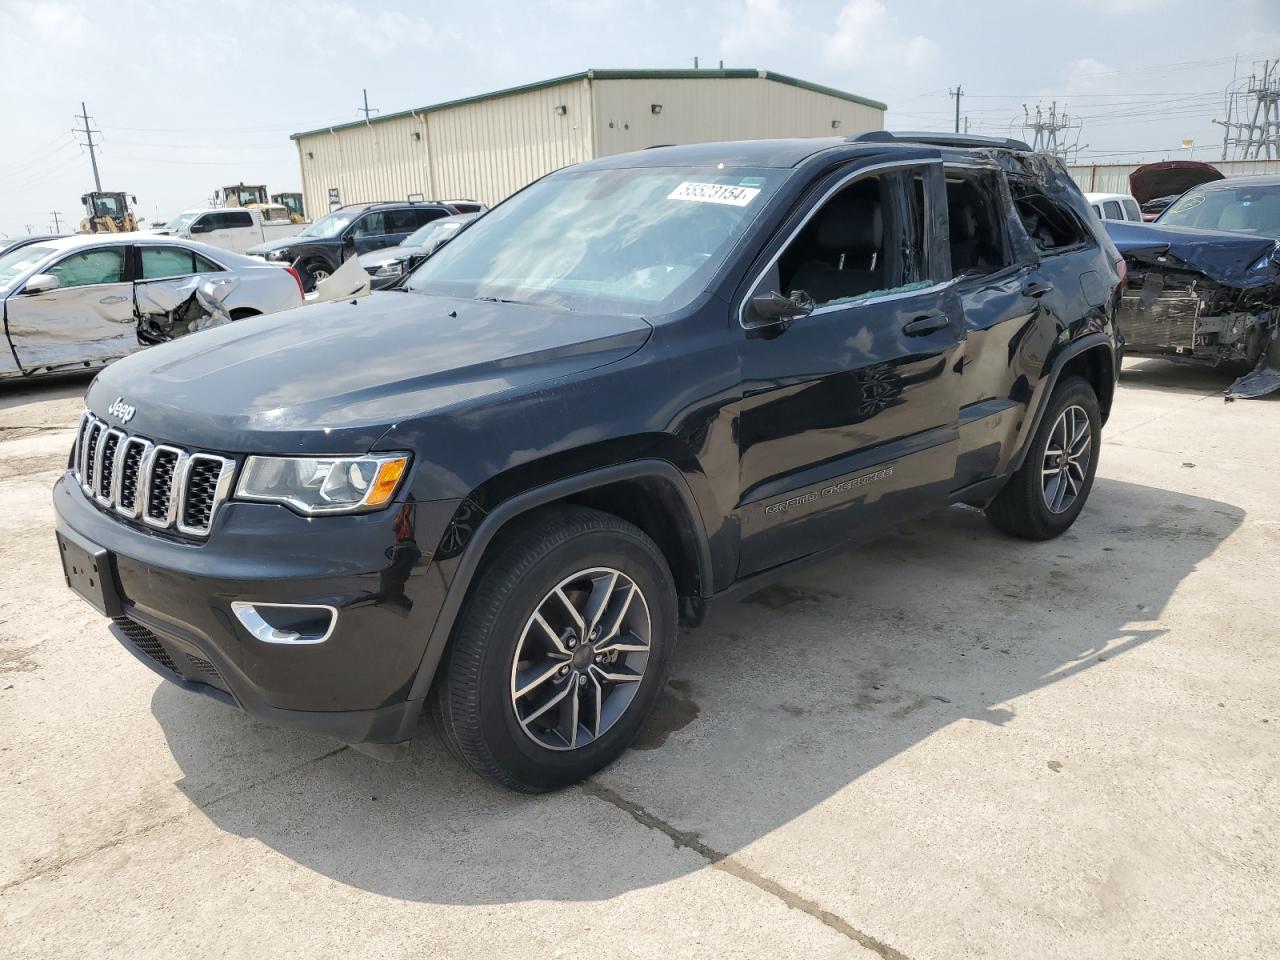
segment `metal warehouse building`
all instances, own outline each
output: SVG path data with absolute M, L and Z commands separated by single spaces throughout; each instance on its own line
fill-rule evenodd
M 721 140 L 846 135 L 883 128 L 884 103 L 771 72 L 752 69 L 658 70 L 596 70 L 293 135 L 298 149 L 307 216 L 323 216 L 335 204 L 404 199 L 414 194 L 433 199 L 478 199 L 491 206 L 538 177 L 565 165 L 651 146 Z

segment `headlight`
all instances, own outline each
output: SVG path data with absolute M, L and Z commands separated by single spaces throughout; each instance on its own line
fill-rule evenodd
M 402 273 L 404 269 L 404 265 L 403 261 L 396 260 L 386 262 L 381 264 L 375 275 L 386 276 L 398 275 Z
M 268 251 L 266 255 L 266 259 L 275 261 L 291 259 L 288 249 L 278 249 L 274 250 Z
M 382 507 L 390 502 L 407 468 L 410 457 L 405 454 L 371 454 L 358 457 L 291 457 L 249 456 L 236 490 L 237 499 L 280 503 L 308 516 L 315 515 L 364 512 Z

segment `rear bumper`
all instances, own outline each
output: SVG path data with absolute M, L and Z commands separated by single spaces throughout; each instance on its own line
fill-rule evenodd
M 355 745 L 401 745 L 413 735 L 423 700 L 410 697 L 442 598 L 439 578 L 430 576 L 430 554 L 453 509 L 448 501 L 402 504 L 374 514 L 307 520 L 270 504 L 226 503 L 219 511 L 207 541 L 191 542 L 136 528 L 91 505 L 77 484 L 63 479 L 53 487 L 58 532 L 106 551 L 104 582 L 110 581 L 112 634 L 144 664 L 180 687 L 236 706 L 268 722 L 325 734 Z M 331 605 L 337 612 L 333 630 L 322 642 L 299 644 L 263 642 L 248 630 L 231 610 L 235 603 Z M 397 752 L 370 748 L 380 755 Z

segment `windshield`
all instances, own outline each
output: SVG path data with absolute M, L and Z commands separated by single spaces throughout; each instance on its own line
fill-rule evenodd
M 403 242 L 403 246 L 428 247 L 439 243 L 462 225 L 461 221 L 447 221 L 437 220 L 425 225 L 407 237 Z
M 350 211 L 338 211 L 316 220 L 301 231 L 298 236 L 321 238 L 326 239 L 335 237 L 343 231 L 352 221 L 357 214 Z
M 6 289 L 26 273 L 39 262 L 54 252 L 54 247 L 35 245 L 30 245 L 18 249 L 0 257 L 0 289 Z
M 413 274 L 405 289 L 454 297 L 532 302 L 570 309 L 644 313 L 668 312 L 689 303 L 704 288 L 788 171 L 710 168 L 642 168 L 564 172 L 542 179 L 500 205 L 453 239 Z
M 1280 238 L 1280 184 L 1260 186 L 1242 186 L 1231 188 L 1220 188 L 1185 194 L 1170 206 L 1158 219 L 1158 224 L 1219 230 Z
M 192 211 L 179 214 L 165 224 L 164 230 L 174 233 L 185 230 L 191 223 L 202 211 Z

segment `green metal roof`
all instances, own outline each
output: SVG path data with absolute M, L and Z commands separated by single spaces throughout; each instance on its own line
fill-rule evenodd
M 611 80 L 685 79 L 766 79 L 881 110 L 887 110 L 887 105 L 881 102 L 829 87 L 770 71 L 755 69 L 656 69 L 635 70 L 615 69 L 590 69 L 581 72 L 503 89 L 491 92 L 391 113 L 364 120 L 352 121 L 289 135 L 294 140 L 309 136 L 371 124 L 482 102 L 586 79 Z

